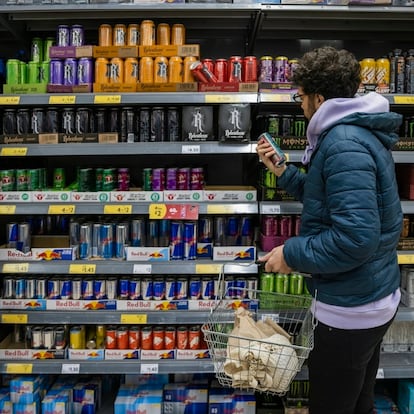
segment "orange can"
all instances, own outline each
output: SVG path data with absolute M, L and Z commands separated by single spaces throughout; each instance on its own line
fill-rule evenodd
M 113 29 L 113 45 L 116 46 L 125 46 L 127 41 L 127 30 L 126 25 L 122 24 L 116 24 Z
M 153 330 L 153 345 L 152 349 L 155 350 L 160 350 L 164 349 L 164 346 L 165 332 L 163 327 L 155 327 Z
M 165 23 L 159 23 L 157 27 L 157 44 L 160 45 L 169 45 L 170 43 L 170 28 L 169 24 Z
M 384 88 L 388 88 L 390 83 L 390 60 L 387 58 L 380 58 L 376 60 L 375 78 L 377 86 Z
M 104 84 L 109 82 L 109 76 L 108 78 L 109 68 L 109 64 L 110 66 L 108 59 L 104 58 L 97 58 L 95 61 L 95 82 L 98 83 Z
M 128 349 L 129 343 L 129 332 L 127 327 L 123 326 L 120 326 L 116 331 L 116 343 L 117 349 Z
M 170 350 L 170 349 L 174 349 L 176 346 L 176 329 L 173 327 L 167 327 L 165 330 L 165 334 L 164 343 L 165 349 Z
M 138 60 L 135 58 L 132 57 L 125 59 L 124 66 L 124 82 L 127 83 L 137 83 L 139 79 L 138 76 L 138 69 L 139 71 Z
M 146 350 L 151 350 L 153 345 L 153 334 L 152 327 L 146 326 L 141 329 L 141 349 Z
M 188 347 L 193 350 L 195 349 L 199 349 L 200 347 L 200 341 L 201 331 L 199 326 L 193 326 L 189 329 L 188 340 Z
M 177 345 L 177 349 L 187 349 L 188 347 L 188 330 L 186 326 L 181 326 L 177 328 L 177 340 L 176 338 Z
M 127 28 L 127 45 L 130 46 L 135 46 L 139 45 L 139 34 L 140 36 L 139 29 L 139 25 L 137 24 L 129 24 Z
M 361 83 L 365 85 L 366 84 L 375 84 L 376 82 L 375 75 L 376 67 L 376 63 L 374 59 L 372 58 L 364 58 L 360 63 L 361 73 L 360 71 L 361 77 Z
M 154 81 L 154 62 L 153 58 L 148 56 L 143 56 L 145 57 L 140 58 L 139 65 L 139 72 L 140 82 L 143 83 L 153 83 Z
M 99 46 L 111 46 L 112 44 L 112 26 L 108 24 L 103 24 L 99 26 L 99 31 L 98 38 L 99 38 L 98 42 Z
M 183 67 L 183 81 L 184 83 L 191 82 L 196 82 L 190 68 L 191 64 L 197 61 L 198 59 L 194 56 L 188 56 L 184 58 Z
M 117 57 L 111 59 L 110 63 L 109 78 L 109 83 L 115 84 L 116 83 L 123 83 L 124 71 L 124 63 L 122 59 Z
M 113 326 L 108 326 L 106 330 L 105 343 L 105 348 L 108 349 L 116 349 L 117 344 L 116 337 L 117 328 Z
M 130 327 L 129 332 L 128 345 L 129 349 L 138 349 L 140 345 L 140 328 L 138 327 Z
M 143 20 L 140 25 L 140 44 L 146 46 L 150 46 L 155 45 L 155 25 L 153 21 L 151 20 Z
M 174 45 L 181 45 L 185 44 L 185 26 L 182 24 L 173 24 L 171 30 L 171 44 Z
M 177 56 L 173 56 L 169 58 L 168 67 L 168 81 L 174 83 L 182 83 L 183 81 L 183 61 L 181 57 Z
M 167 83 L 168 81 L 168 59 L 163 56 L 159 56 L 155 58 L 154 63 L 154 83 Z

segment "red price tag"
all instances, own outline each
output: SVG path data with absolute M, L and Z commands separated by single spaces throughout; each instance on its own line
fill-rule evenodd
M 151 204 L 149 210 L 150 219 L 165 219 L 188 220 L 197 220 L 199 213 L 199 205 L 183 204 Z

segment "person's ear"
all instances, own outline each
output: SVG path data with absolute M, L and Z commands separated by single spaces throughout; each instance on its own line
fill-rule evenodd
M 317 94 L 316 92 L 315 97 L 315 103 L 318 108 L 325 100 L 324 96 L 320 94 Z

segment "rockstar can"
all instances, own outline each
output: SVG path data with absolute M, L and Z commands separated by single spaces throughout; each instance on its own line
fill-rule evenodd
M 70 29 L 68 25 L 59 25 L 57 29 L 57 46 L 65 47 L 70 46 Z
M 113 46 L 125 46 L 127 43 L 127 27 L 123 24 L 116 24 L 113 29 L 113 38 L 112 42 Z
M 64 60 L 63 67 L 63 84 L 66 85 L 70 86 L 77 85 L 77 60 L 73 58 L 67 58 Z
M 94 70 L 93 66 L 93 62 L 92 58 L 83 57 L 78 60 L 77 71 L 77 81 L 79 85 L 84 84 L 89 84 L 93 83 L 93 74 Z
M 243 58 L 242 65 L 242 78 L 243 82 L 256 82 L 258 73 L 257 60 L 255 56 L 247 56 Z
M 109 74 L 109 83 L 115 84 L 119 83 L 123 83 L 124 73 L 124 63 L 122 59 L 118 57 L 116 57 L 111 59 L 109 69 L 110 67 Z
M 228 82 L 232 83 L 237 82 L 242 82 L 243 80 L 243 60 L 241 56 L 231 56 L 229 60 L 228 69 Z
M 70 29 L 70 45 L 73 46 L 83 46 L 84 44 L 84 31 L 83 26 L 79 25 L 72 25 Z
M 50 84 L 55 85 L 62 85 L 63 83 L 63 64 L 62 60 L 58 59 L 51 59 L 49 64 L 50 66 Z

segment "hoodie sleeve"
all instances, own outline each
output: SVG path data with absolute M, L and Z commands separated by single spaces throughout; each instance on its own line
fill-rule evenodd
M 297 200 L 303 203 L 303 191 L 306 175 L 306 174 L 300 171 L 295 165 L 289 164 L 282 176 L 277 179 L 277 185 L 285 190 Z
M 320 150 L 324 161 L 321 172 L 325 187 L 326 194 L 324 195 L 326 203 L 323 207 L 326 211 L 316 212 L 322 216 L 315 218 L 316 222 L 321 221 L 321 231 L 309 236 L 294 237 L 286 241 L 284 249 L 285 260 L 290 267 L 302 271 L 312 273 L 334 273 L 349 271 L 364 262 L 376 251 L 380 236 L 380 219 L 377 196 L 376 163 L 369 151 L 355 139 L 340 139 L 336 135 L 329 140 L 330 144 L 321 146 Z M 347 133 L 342 128 L 341 135 Z

